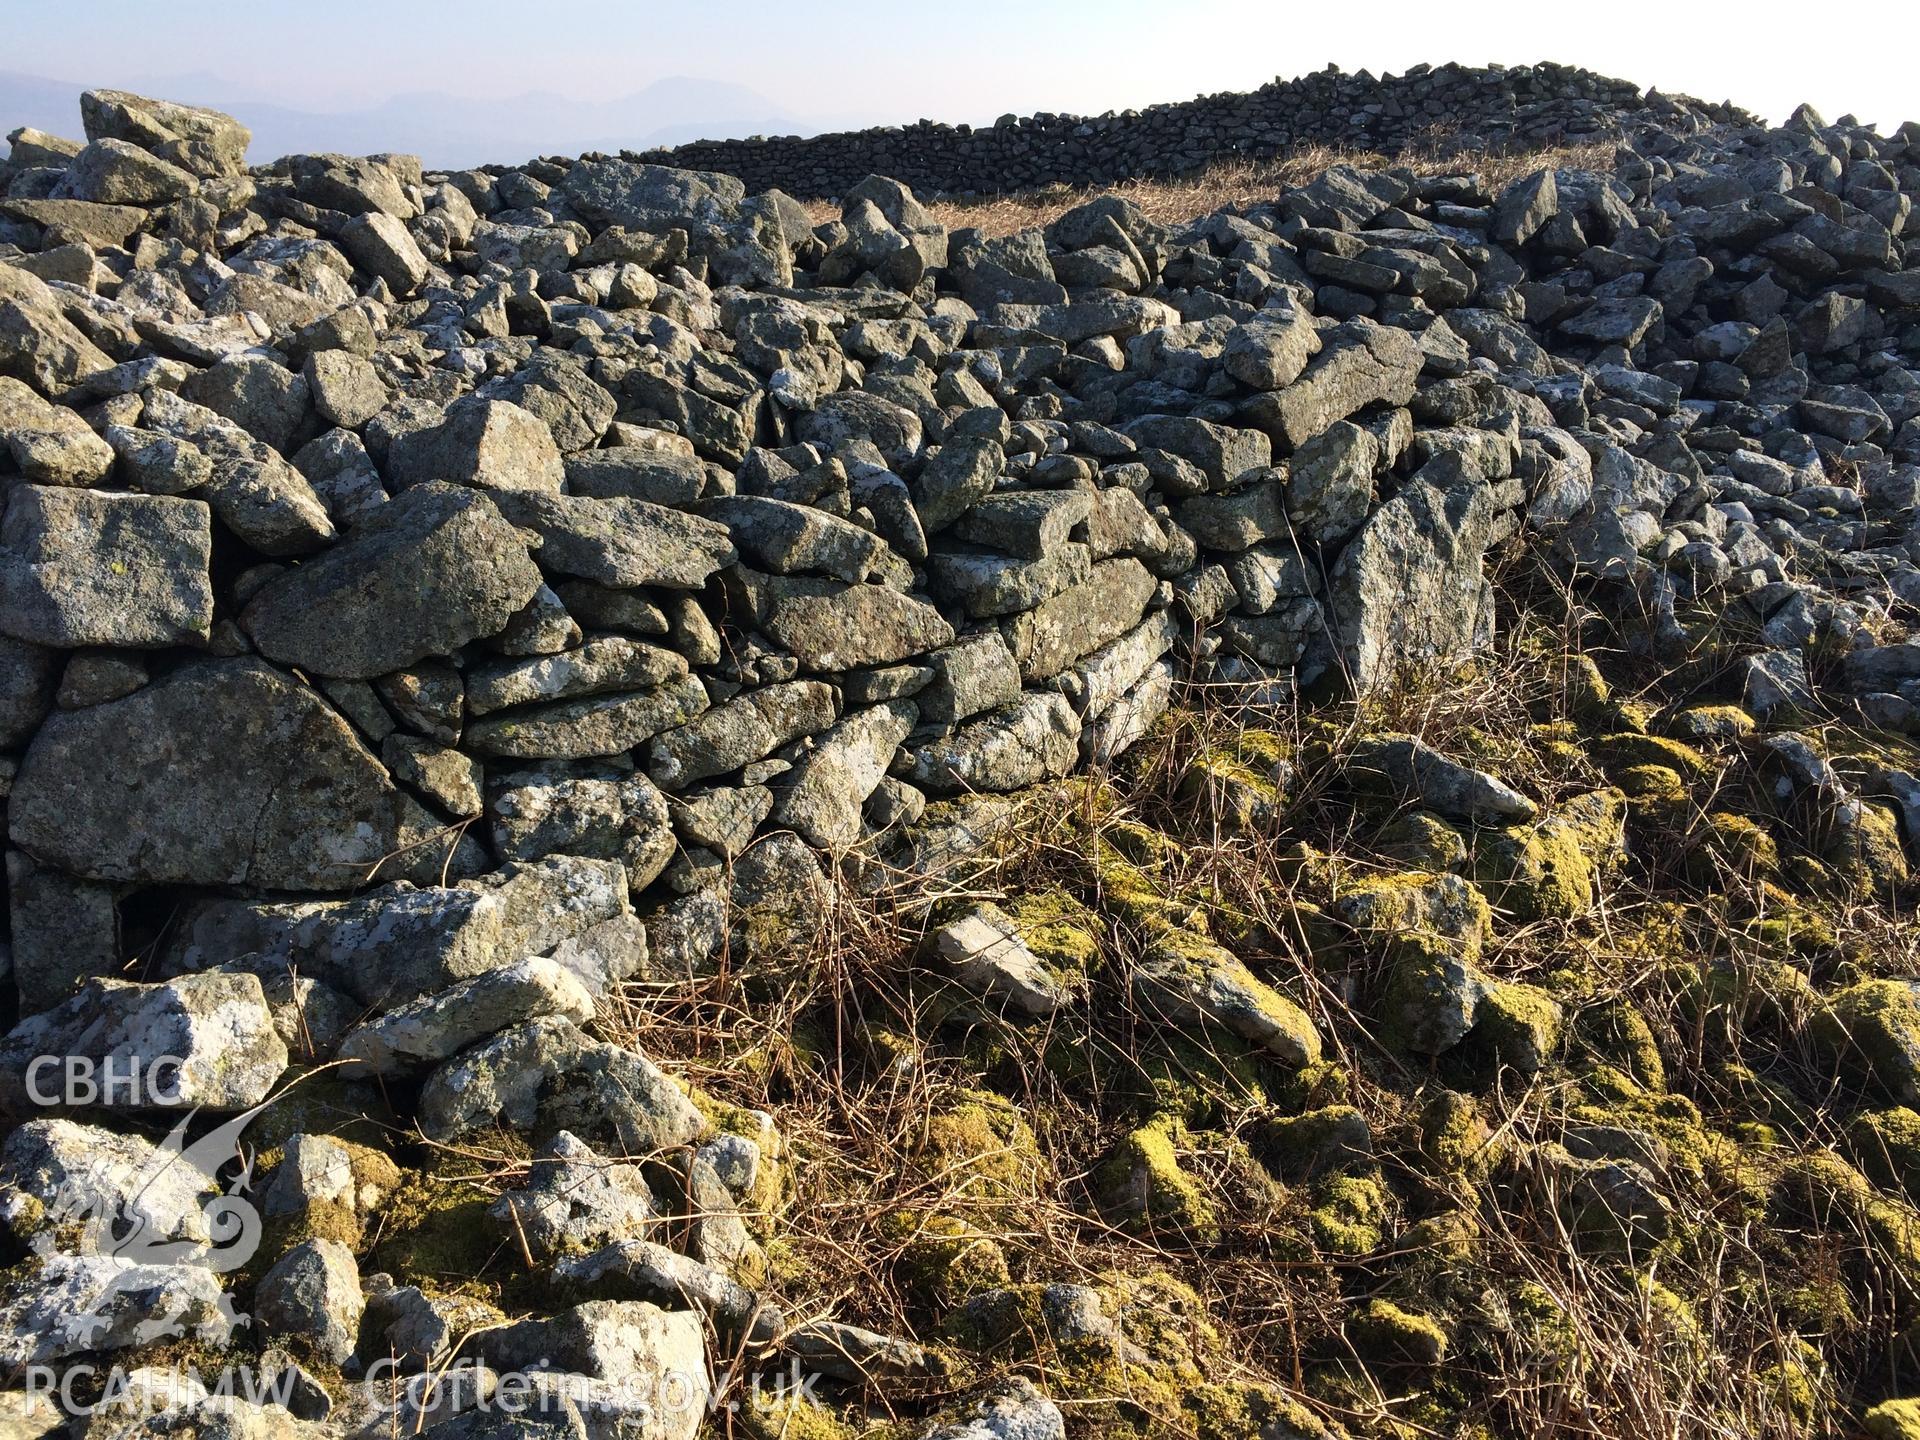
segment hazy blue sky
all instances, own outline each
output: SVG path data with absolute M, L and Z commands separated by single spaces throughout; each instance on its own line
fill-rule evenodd
M 1529 3 L 1291 4 L 1278 0 L 947 0 L 836 0 L 688 0 L 677 4 L 482 0 L 349 0 L 212 3 L 208 0 L 0 0 L 0 69 L 96 84 L 181 76 L 218 79 L 225 94 L 310 110 L 359 109 L 391 95 L 433 90 L 474 96 L 554 90 L 579 99 L 616 98 L 669 75 L 731 81 L 754 89 L 797 118 L 987 120 L 1007 110 L 1097 111 L 1256 85 L 1325 65 L 1398 71 L 1415 62 L 1560 59 L 1644 83 L 1740 103 L 1777 119 L 1805 98 L 1833 117 L 1848 109 L 1887 128 L 1920 111 L 1915 55 L 1920 29 L 1912 2 L 1837 4 L 1832 25 L 1802 10 L 1789 19 L 1765 0 L 1742 4 L 1620 0 L 1598 5 L 1539 0 Z

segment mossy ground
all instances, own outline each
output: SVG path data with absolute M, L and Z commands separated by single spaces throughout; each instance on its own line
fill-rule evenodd
M 782 1305 L 921 1341 L 941 1362 L 924 1380 L 831 1386 L 820 1407 L 747 1407 L 731 1434 L 895 1438 L 959 1416 L 980 1383 L 1017 1372 L 1060 1401 L 1079 1437 L 1435 1437 L 1476 1440 L 1555 1434 L 1788 1438 L 1910 1433 L 1920 1385 L 1920 1099 L 1920 935 L 1890 810 L 1841 839 L 1809 799 L 1782 796 L 1757 753 L 1769 731 L 1737 708 L 1738 621 L 1687 615 L 1696 650 L 1678 664 L 1647 659 L 1563 590 L 1513 576 L 1515 625 L 1473 671 L 1404 685 L 1367 701 L 1246 712 L 1197 690 L 1112 770 L 1023 796 L 1017 824 L 966 872 L 963 891 L 1001 904 L 1045 962 L 1085 978 L 1082 998 L 1037 1022 L 962 1007 L 915 961 L 926 917 L 841 894 L 816 920 L 800 965 L 633 988 L 595 1026 L 665 1063 L 717 1129 L 767 1140 L 754 1224 Z M 362 1263 L 518 1314 L 559 1306 L 485 1207 L 527 1162 L 511 1136 L 482 1137 L 452 1153 L 423 1145 L 377 1095 L 316 1080 L 295 1126 L 351 1136 L 392 1155 L 402 1172 L 389 1202 L 351 1224 Z M 1155 953 L 1218 953 L 1296 1005 L 1320 1046 L 1304 1065 L 1140 1005 L 1129 977 Z M 1407 732 L 1531 796 L 1540 819 L 1497 829 L 1346 787 L 1340 758 L 1363 737 Z M 1460 1037 L 1432 1051 L 1411 1048 L 1389 1012 L 1397 978 L 1444 961 L 1476 991 Z M 1804 714 L 1793 721 L 1868 796 L 1874 766 L 1920 771 L 1912 744 Z

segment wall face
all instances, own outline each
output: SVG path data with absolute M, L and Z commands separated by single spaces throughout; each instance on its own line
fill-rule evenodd
M 1329 71 L 1269 85 L 1251 93 L 1220 95 L 1096 117 L 1042 114 L 1004 119 L 985 129 L 928 122 L 811 137 L 702 142 L 647 153 L 657 163 L 737 175 L 754 191 L 775 187 L 804 198 L 841 195 L 868 174 L 886 174 L 924 193 L 981 193 L 1055 184 L 1096 185 L 1137 176 L 1185 173 L 1224 156 L 1262 157 L 1307 144 L 1347 145 L 1392 153 L 1452 137 L 1471 136 L 1467 149 L 1496 151 L 1605 138 L 1636 122 L 1689 131 L 1711 121 L 1743 117 L 1729 107 L 1667 97 L 1578 69 L 1548 64 L 1514 69 L 1422 68 L 1382 80 Z

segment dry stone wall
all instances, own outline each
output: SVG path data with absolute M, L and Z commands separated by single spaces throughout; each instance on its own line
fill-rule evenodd
M 645 153 L 647 162 L 733 174 L 755 191 L 777 187 L 800 197 L 839 197 L 869 174 L 886 174 L 924 194 L 991 194 L 1048 185 L 1097 186 L 1136 177 L 1178 175 L 1223 158 L 1264 158 L 1316 143 L 1397 154 L 1409 148 L 1493 152 L 1618 138 L 1643 125 L 1687 133 L 1714 122 L 1752 121 L 1736 108 L 1665 95 L 1574 67 L 1546 63 L 1519 67 L 1417 66 L 1398 76 L 1327 70 L 1258 88 L 1094 116 L 1045 113 L 1003 117 L 989 128 L 931 122 L 813 136 L 701 142 Z
M 1267 701 L 1316 684 L 1368 691 L 1468 655 L 1501 624 L 1487 557 L 1532 546 L 1602 607 L 1648 617 L 1636 645 L 1685 651 L 1684 613 L 1718 606 L 1745 627 L 1738 684 L 1759 715 L 1820 700 L 1887 730 L 1920 728 L 1920 645 L 1880 642 L 1920 601 L 1920 279 L 1907 240 L 1920 137 L 1821 124 L 1649 132 L 1607 173 L 1542 170 L 1496 192 L 1475 178 L 1335 168 L 1262 204 L 1164 228 L 1110 197 L 1011 237 L 945 231 L 898 180 L 862 178 L 828 224 L 731 176 L 603 158 L 434 175 L 406 157 L 295 156 L 248 171 L 236 120 L 116 92 L 91 93 L 82 141 L 16 131 L 0 200 L 0 783 L 5 802 L 8 951 L 19 1022 L 0 1044 L 0 1102 L 21 1113 L 36 1056 L 181 1061 L 168 1092 L 110 1101 L 135 1116 L 180 1103 L 244 1115 L 290 1073 L 336 1058 L 409 1098 L 427 1138 L 559 1127 L 534 1169 L 520 1241 L 584 1284 L 614 1275 L 650 1299 L 488 1330 L 489 1365 L 559 1354 L 700 1367 L 697 1310 L 730 1332 L 918 1374 L 916 1348 L 824 1321 L 790 1325 L 761 1291 L 766 1259 L 742 1227 L 702 1223 L 670 1247 L 632 1238 L 642 1182 L 614 1166 L 592 1228 L 570 1239 L 539 1197 L 614 1155 L 679 1154 L 682 1214 L 746 1207 L 777 1136 L 724 1132 L 644 1055 L 581 1029 L 623 984 L 777 965 L 844 883 L 902 885 L 981 845 L 1015 792 L 1123 753 L 1191 680 Z M 12 1200 L 9 1219 L 49 1247 L 0 1305 L 0 1357 L 17 1366 L 144 1342 L 156 1308 L 218 1343 L 233 1321 L 214 1271 L 156 1260 L 130 1309 L 118 1257 L 72 1250 Z M 314 1238 L 250 1271 L 265 1334 L 309 1334 L 341 1365 L 463 1328 L 446 1303 L 403 1283 L 362 1295 L 350 1250 Z M 1320 1053 L 1313 1024 L 1234 969 L 1197 978 L 1184 951 L 1152 976 L 1182 1016 L 1223 1023 L 1293 1066 Z M 6 1141 L 5 1183 L 36 1201 L 74 1153 L 123 1157 L 93 1180 L 138 1197 L 136 1136 L 36 1119 Z M 328 1139 L 283 1157 L 287 1206 L 377 1206 L 377 1167 L 327 1193 Z M 1782 750 L 1842 831 L 1870 814 L 1835 776 Z M 1037 1009 L 1057 1001 L 1019 977 L 993 976 Z

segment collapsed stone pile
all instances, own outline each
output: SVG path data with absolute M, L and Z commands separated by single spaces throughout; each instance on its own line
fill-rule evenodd
M 147 1203 L 164 1152 L 133 1123 L 180 1104 L 245 1116 L 294 1075 L 335 1060 L 407 1097 L 430 1142 L 536 1133 L 530 1176 L 485 1221 L 592 1300 L 486 1331 L 476 1354 L 496 1371 L 541 1370 L 599 1434 L 693 1435 L 700 1417 L 645 1431 L 615 1382 L 637 1372 L 706 1376 L 708 1328 L 848 1380 L 926 1375 L 921 1347 L 837 1322 L 785 1317 L 766 1288 L 767 1186 L 783 1157 L 767 1119 L 714 1105 L 599 1029 L 625 984 L 779 967 L 843 884 L 905 905 L 1008 815 L 1006 796 L 1123 755 L 1190 682 L 1268 704 L 1314 685 L 1372 694 L 1472 654 L 1499 624 L 1487 556 L 1530 546 L 1608 606 L 1637 612 L 1648 654 L 1685 654 L 1702 607 L 1748 627 L 1737 686 L 1760 717 L 1823 705 L 1894 732 L 1920 729 L 1920 646 L 1890 636 L 1920 599 L 1920 278 L 1902 238 L 1920 176 L 1920 130 L 1883 137 L 1802 114 L 1783 130 L 1649 131 L 1602 173 L 1543 170 L 1495 193 L 1474 178 L 1337 168 L 1260 206 L 1166 230 L 1110 197 L 1011 237 L 945 231 L 897 180 L 863 178 L 829 224 L 731 177 L 606 158 L 430 175 L 408 157 L 295 156 L 247 171 L 245 130 L 230 117 L 105 90 L 85 97 L 85 143 L 16 131 L 0 207 L 0 774 L 6 795 L 9 961 L 21 1018 L 0 1049 L 9 1223 L 35 1246 L 0 1315 L 0 1353 L 16 1368 L 178 1337 L 229 1341 L 234 1309 L 218 1269 L 165 1248 L 209 1243 L 200 1210 Z M 249 1299 L 259 1337 L 350 1374 L 389 1354 L 418 1370 L 468 1328 L 461 1300 L 356 1269 L 354 1249 L 407 1184 L 377 1146 L 300 1130 L 277 1145 Z M 1177 1024 L 1226 1030 L 1291 1069 L 1321 1059 L 1315 1021 L 1233 958 L 1138 904 L 1155 936 L 1136 981 Z M 989 907 L 939 933 L 955 982 L 1031 1015 L 1075 997 Z M 1530 993 L 1429 954 L 1408 984 L 1407 1049 L 1433 1057 Z M 1410 742 L 1388 742 L 1374 762 L 1441 812 L 1492 826 L 1533 820 L 1531 800 Z M 37 1057 L 171 1067 L 165 1089 L 98 1095 L 92 1110 L 35 1118 Z M 1900 842 L 1817 754 L 1775 742 L 1791 781 L 1893 876 Z M 77 1189 L 95 1210 L 149 1215 L 156 1250 L 132 1254 L 58 1226 Z M 1059 1413 L 1031 1388 L 1002 1395 L 967 1435 L 1059 1434 Z M 1486 920 L 1471 884 L 1449 876 L 1422 903 Z M 1384 893 L 1345 918 L 1386 930 Z
M 1138 177 L 1180 175 L 1227 156 L 1260 160 L 1314 143 L 1394 153 L 1417 147 L 1476 153 L 1510 151 L 1620 138 L 1642 126 L 1686 134 L 1714 123 L 1754 123 L 1736 107 L 1668 96 L 1563 64 L 1471 67 L 1417 65 L 1401 75 L 1345 74 L 1334 68 L 1261 87 L 1097 116 L 1042 114 L 1001 117 L 990 129 L 930 122 L 813 136 L 697 142 L 628 158 L 734 175 L 755 192 L 777 187 L 800 197 L 840 197 L 869 174 L 882 173 L 926 194 L 989 194 L 1050 185 L 1100 186 Z

